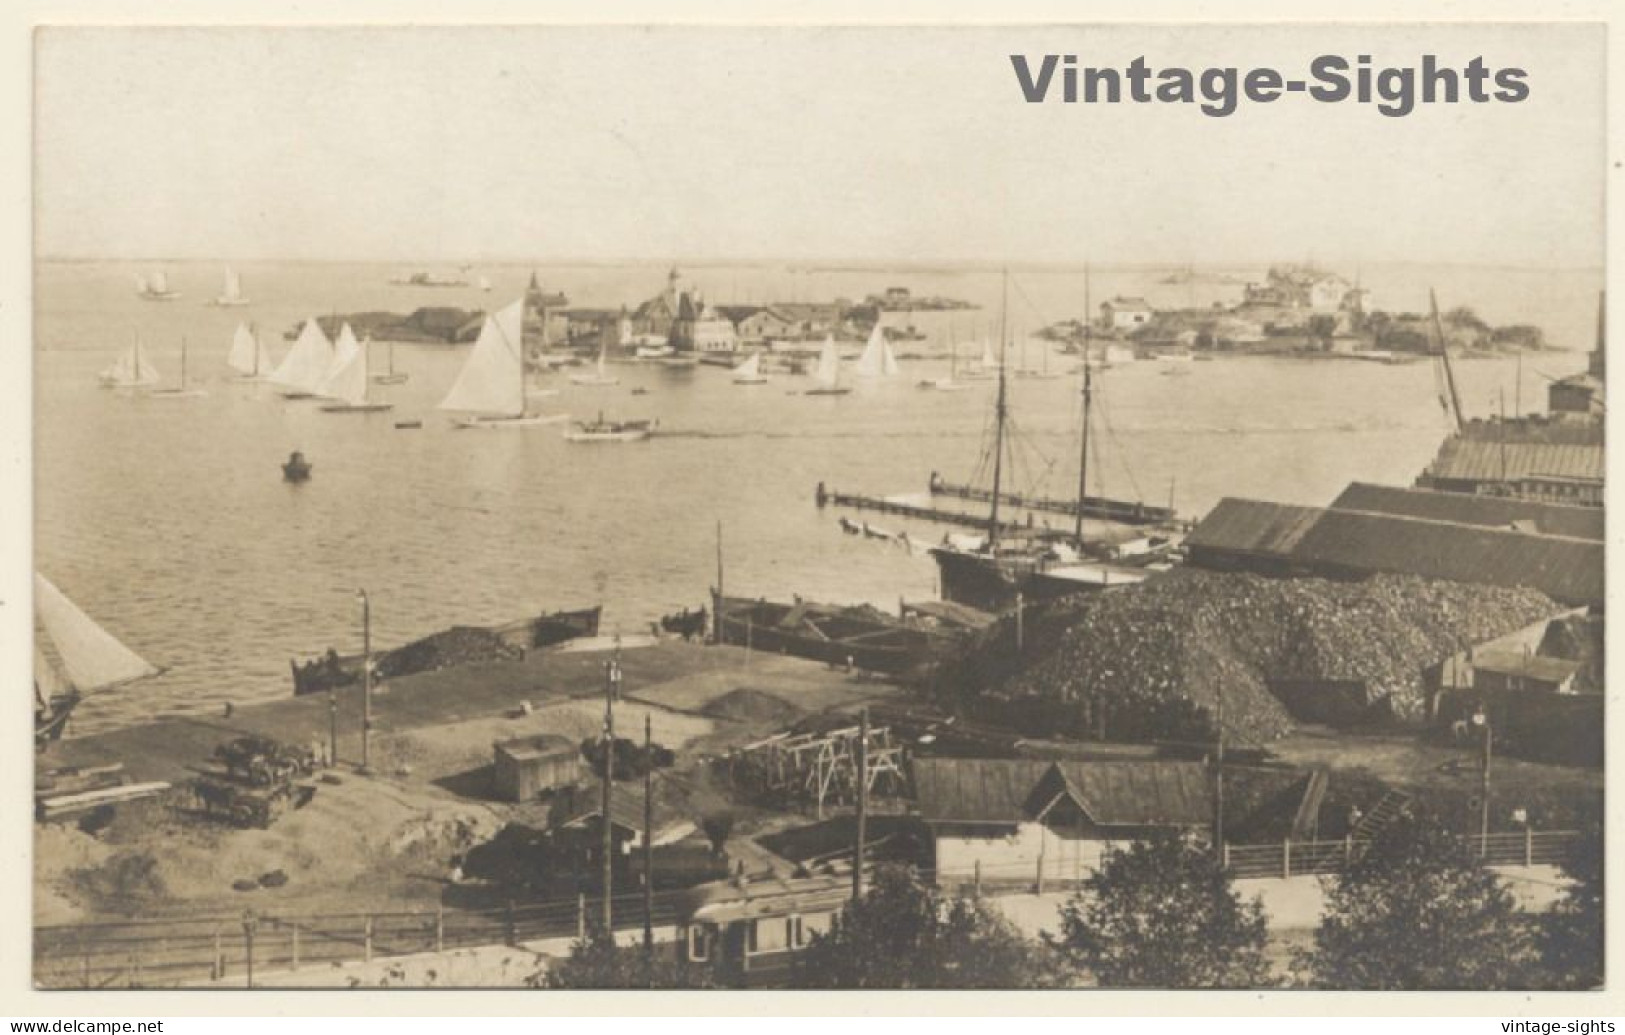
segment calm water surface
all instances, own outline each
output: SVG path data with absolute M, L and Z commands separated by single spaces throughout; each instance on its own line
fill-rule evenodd
M 530 268 L 487 267 L 495 291 L 403 289 L 385 283 L 399 268 L 360 264 L 240 264 L 252 307 L 220 311 L 201 304 L 219 291 L 219 264 L 167 264 L 178 302 L 142 303 L 130 288 L 139 264 L 44 262 L 36 273 L 36 565 L 92 616 L 167 672 L 143 683 L 89 699 L 74 718 L 73 733 L 291 693 L 288 658 L 360 645 L 358 586 L 372 594 L 375 642 L 390 645 L 454 623 L 494 622 L 548 609 L 604 603 L 606 631 L 640 632 L 663 612 L 703 603 L 716 575 L 716 524 L 721 521 L 728 591 L 879 604 L 936 594 L 930 558 L 839 533 L 835 512 L 813 506 L 815 483 L 875 494 L 921 491 L 931 470 L 969 479 L 983 454 L 992 390 L 926 393 L 914 381 L 947 373 L 950 342 L 968 356 L 997 315 L 998 275 L 975 270 L 811 270 L 782 267 L 700 268 L 693 277 L 716 300 L 860 298 L 894 283 L 980 302 L 985 310 L 892 317 L 929 334 L 897 383 L 861 384 L 848 397 L 800 397 L 803 379 L 778 375 L 768 386 L 735 387 L 724 369 L 667 370 L 621 364 L 616 388 L 583 388 L 550 374 L 546 411 L 659 419 L 663 435 L 639 445 L 568 445 L 557 426 L 488 434 L 456 431 L 434 407 L 458 371 L 462 349 L 398 346 L 394 361 L 410 382 L 377 389 L 396 409 L 373 415 L 336 415 L 230 379 L 223 362 L 235 322 L 251 318 L 274 338 L 311 313 L 503 303 L 521 292 Z M 1445 429 L 1429 367 L 1238 358 L 1190 365 L 1188 376 L 1165 376 L 1157 363 L 1122 364 L 1103 374 L 1091 480 L 1094 489 L 1202 513 L 1225 494 L 1324 505 L 1351 479 L 1408 484 L 1431 457 Z M 1470 304 L 1492 322 L 1537 322 L 1560 344 L 1588 346 L 1598 274 L 1364 269 L 1376 306 L 1418 309 L 1435 282 L 1445 305 Z M 1068 495 L 1077 478 L 1078 379 L 1071 378 L 1012 382 L 1019 487 Z M 1582 353 L 1550 353 L 1524 360 L 1521 392 L 1513 359 L 1459 363 L 1464 405 L 1471 415 L 1543 407 L 1545 380 L 1583 367 Z M 95 376 L 138 331 L 172 385 L 184 336 L 193 380 L 206 383 L 207 397 L 167 401 L 99 389 Z M 584 305 L 634 305 L 663 286 L 661 266 L 543 266 L 541 279 Z M 1082 313 L 1082 272 L 1020 274 L 1012 280 L 1011 324 L 1024 330 Z M 1149 271 L 1095 269 L 1093 297 L 1134 292 L 1163 304 L 1202 304 L 1234 295 L 1235 284 L 1164 285 Z M 298 448 L 316 465 L 309 484 L 285 485 L 278 464 Z M 1031 346 L 1027 364 L 1069 370 L 1072 361 Z M 946 527 L 922 525 L 910 533 L 936 540 Z M 421 418 L 420 431 L 393 425 Z

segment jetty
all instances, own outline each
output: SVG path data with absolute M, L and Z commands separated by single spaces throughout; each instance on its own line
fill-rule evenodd
M 905 517 L 986 530 L 990 524 L 988 516 L 910 503 L 888 498 L 838 492 L 819 482 L 815 491 L 815 501 L 820 508 L 830 505 L 841 506 L 859 510 L 870 510 Z M 1034 531 L 1031 519 L 1025 522 L 999 521 L 1000 530 L 1015 533 Z
M 1118 500 L 1104 497 L 1086 496 L 1081 499 L 1062 499 L 1009 492 L 999 492 L 999 502 L 1034 511 L 1061 514 L 1074 517 L 1081 512 L 1084 517 L 1135 525 L 1160 525 L 1177 521 L 1176 514 L 1171 507 L 1152 506 L 1141 502 Z M 928 484 L 932 496 L 946 496 L 990 504 L 995 497 L 992 491 L 968 485 L 948 482 L 934 471 Z M 981 525 L 986 525 L 986 519 L 977 519 Z

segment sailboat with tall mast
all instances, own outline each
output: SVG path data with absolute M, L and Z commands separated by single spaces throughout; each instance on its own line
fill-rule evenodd
M 827 335 L 820 351 L 818 363 L 812 375 L 817 383 L 816 387 L 805 390 L 802 394 L 818 396 L 835 396 L 848 394 L 852 388 L 840 384 L 840 357 L 832 335 Z
M 237 307 L 249 305 L 252 301 L 243 294 L 241 281 L 240 277 L 233 268 L 227 266 L 224 271 L 223 293 L 213 300 L 213 304 L 220 307 Z
M 519 428 L 559 423 L 568 419 L 568 414 L 543 415 L 529 412 L 526 407 L 526 377 L 522 339 L 523 298 L 485 318 L 478 338 L 451 389 L 439 405 L 441 409 L 469 414 L 455 419 L 455 427 L 470 429 Z
M 585 374 L 571 375 L 570 380 L 572 384 L 587 387 L 607 387 L 619 384 L 619 378 L 609 374 L 607 370 L 607 342 L 601 339 L 593 373 Z
M 161 376 L 146 354 L 139 332 L 135 332 L 131 346 L 116 361 L 98 374 L 98 380 L 104 387 L 119 388 L 148 388 L 161 383 Z
M 369 399 L 368 350 L 357 342 L 349 323 L 342 326 L 335 352 L 335 359 L 323 386 L 323 395 L 333 401 L 322 404 L 321 411 L 331 413 L 364 413 L 386 411 L 394 408 L 392 403 Z
M 997 613 L 1024 601 L 1031 602 L 1076 592 L 1143 581 L 1147 572 L 1136 564 L 1086 560 L 1087 553 L 1111 555 L 1111 548 L 1085 539 L 1084 515 L 1115 523 L 1123 529 L 1147 525 L 1166 525 L 1174 522 L 1171 509 L 1086 496 L 1094 383 L 1092 364 L 1084 362 L 1081 389 L 1083 411 L 1079 445 L 1079 481 L 1076 501 L 1037 499 L 1005 492 L 1003 481 L 1009 415 L 1007 380 L 1003 369 L 1005 325 L 1001 302 L 999 371 L 993 430 L 991 491 L 950 484 L 933 474 L 931 491 L 986 501 L 990 506 L 987 534 L 980 542 L 964 546 L 951 541 L 930 551 L 939 566 L 942 595 L 946 600 Z M 1000 508 L 1004 502 L 1073 516 L 1074 524 L 1069 542 L 1064 533 L 1017 531 L 1017 524 L 1000 520 Z M 1174 543 L 1171 535 L 1159 535 L 1155 552 L 1149 549 L 1141 558 L 1147 561 Z
M 756 352 L 733 370 L 732 383 L 739 385 L 759 385 L 768 383 L 769 379 L 761 370 L 761 362 L 762 356 L 761 352 Z
M 238 323 L 227 358 L 227 365 L 239 375 L 242 380 L 253 381 L 268 380 L 275 366 L 264 343 L 260 340 L 251 324 Z
M 148 275 L 139 273 L 136 277 L 137 296 L 147 301 L 172 301 L 181 297 L 181 293 L 170 288 L 166 273 L 160 270 Z
M 397 371 L 394 364 L 395 344 L 392 340 L 386 344 L 386 358 L 387 366 L 385 372 L 369 374 L 370 378 L 373 384 L 390 385 L 405 383 L 410 375 L 404 372 Z M 364 350 L 370 348 L 371 341 L 370 336 L 362 342 Z
M 891 378 L 900 374 L 900 368 L 881 323 L 877 321 L 853 370 L 858 376 L 868 378 Z
M 181 343 L 180 372 L 180 378 L 178 387 L 153 389 L 148 394 L 149 398 L 160 399 L 180 399 L 201 397 L 207 394 L 206 390 L 200 388 L 188 387 L 187 379 L 188 365 L 187 361 L 188 353 L 188 346 L 187 339 L 183 337 Z
M 270 377 L 272 383 L 278 385 L 284 397 L 290 399 L 314 398 L 319 395 L 333 362 L 334 349 L 315 318 L 307 318 L 294 344 Z
M 95 622 L 43 576 L 35 572 L 34 599 L 37 620 L 55 655 L 54 661 L 35 642 L 34 700 L 36 749 L 60 738 L 71 714 L 87 694 L 106 690 L 158 674 L 160 670 L 140 657 Z
M 940 378 L 930 378 L 921 380 L 917 386 L 922 389 L 930 389 L 940 391 L 963 391 L 973 386 L 958 379 L 958 366 L 957 343 L 954 339 L 950 328 L 950 347 L 949 352 L 950 368 L 948 376 Z

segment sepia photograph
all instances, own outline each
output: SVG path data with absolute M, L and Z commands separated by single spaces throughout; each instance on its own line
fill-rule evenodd
M 1052 990 L 1054 1009 L 1088 1010 L 1096 990 L 1604 991 L 1607 25 L 1597 21 L 976 24 L 39 24 L 32 48 L 32 586 L 10 601 L 33 616 L 31 905 L 11 916 L 37 991 L 254 990 L 266 1005 L 296 990 L 733 990 Z

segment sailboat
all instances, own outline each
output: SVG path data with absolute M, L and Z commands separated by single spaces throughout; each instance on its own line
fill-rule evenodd
M 136 278 L 137 291 L 138 297 L 150 301 L 168 301 L 180 298 L 182 293 L 170 289 L 165 272 L 160 270 L 151 274 L 150 276 L 138 274 Z
M 148 393 L 149 398 L 160 399 L 177 399 L 204 397 L 208 393 L 203 389 L 187 387 L 187 357 L 188 349 L 186 340 L 183 336 L 181 346 L 180 379 L 178 388 L 170 388 L 154 389 Z
M 147 357 L 138 332 L 130 348 L 116 361 L 97 375 L 103 387 L 124 388 L 144 388 L 160 384 L 160 374 Z
M 589 374 L 571 375 L 570 379 L 571 383 L 582 386 L 595 387 L 613 386 L 619 384 L 619 379 L 607 373 L 607 359 L 606 344 L 601 341 L 594 372 Z
M 768 383 L 769 378 L 761 372 L 761 352 L 753 354 L 733 370 L 733 383 L 740 385 L 759 385 Z
M 881 324 L 877 321 L 855 367 L 855 371 L 859 376 L 869 378 L 894 377 L 899 373 L 900 369 Z
M 42 748 L 50 741 L 59 739 L 72 712 L 86 694 L 107 689 L 158 674 L 159 669 L 145 661 L 92 620 L 38 572 L 34 580 L 36 616 L 56 655 L 57 663 L 48 658 L 36 642 L 34 686 L 36 748 Z
M 223 293 L 214 299 L 214 305 L 224 307 L 236 307 L 249 305 L 251 300 L 242 294 L 240 276 L 230 267 L 226 267 L 224 271 L 224 284 Z
M 333 347 L 314 318 L 309 318 L 305 322 L 295 343 L 270 377 L 270 381 L 280 387 L 285 398 L 294 399 L 313 398 L 319 395 L 333 363 L 334 353 Z
M 852 389 L 840 385 L 840 358 L 833 338 L 831 334 L 826 338 L 820 351 L 818 363 L 812 376 L 818 383 L 818 387 L 805 390 L 804 395 L 843 395 L 849 393 Z
M 541 415 L 526 412 L 525 367 L 522 348 L 522 298 L 485 319 L 478 338 L 451 389 L 439 405 L 440 409 L 477 414 L 455 419 L 458 428 L 514 428 L 558 423 L 568 419 L 567 414 Z
M 237 327 L 227 359 L 227 365 L 241 376 L 243 380 L 260 381 L 268 379 L 275 366 L 265 345 L 259 339 L 250 325 L 241 322 Z
M 950 333 L 950 371 L 948 376 L 943 378 L 930 378 L 921 380 L 918 384 L 918 388 L 942 391 L 961 391 L 973 387 L 957 379 L 957 342 L 953 341 Z
M 483 292 L 490 292 L 492 289 L 492 285 L 488 278 L 482 275 L 478 279 L 478 288 Z
M 322 394 L 335 401 L 321 405 L 322 412 L 337 413 L 361 413 L 385 411 L 394 408 L 392 403 L 369 400 L 368 354 L 366 348 L 358 343 L 349 324 L 345 323 L 341 328 L 333 365 L 325 381 Z
M 386 385 L 405 383 L 408 379 L 408 374 L 404 372 L 397 372 L 393 361 L 394 353 L 394 343 L 390 341 L 387 345 L 387 372 L 370 374 L 371 383 Z M 363 342 L 363 349 L 370 348 L 371 341 L 370 337 Z

